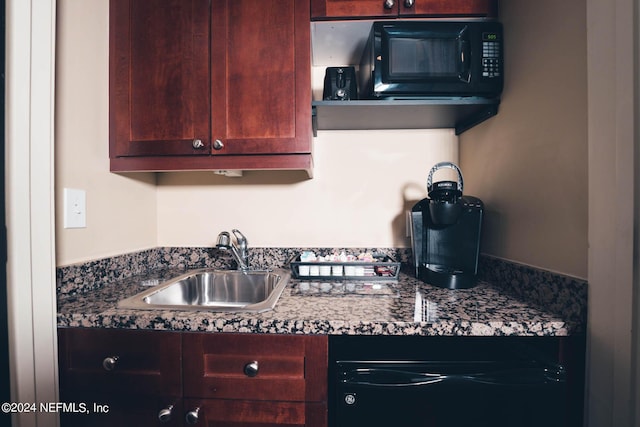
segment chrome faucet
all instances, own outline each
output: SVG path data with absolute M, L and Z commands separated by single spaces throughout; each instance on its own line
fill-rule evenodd
M 234 234 L 237 245 L 232 242 L 231 239 L 230 233 L 226 231 L 219 233 L 216 243 L 216 247 L 221 250 L 230 250 L 238 265 L 238 269 L 244 272 L 250 270 L 247 243 L 247 238 L 238 230 L 233 228 L 232 233 Z

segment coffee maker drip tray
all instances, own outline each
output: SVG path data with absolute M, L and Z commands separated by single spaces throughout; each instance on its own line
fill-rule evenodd
M 451 289 L 464 289 L 473 287 L 476 283 L 476 277 L 475 272 L 463 272 L 465 271 L 450 266 L 424 263 L 420 265 L 418 273 L 418 278 L 425 282 L 439 287 Z

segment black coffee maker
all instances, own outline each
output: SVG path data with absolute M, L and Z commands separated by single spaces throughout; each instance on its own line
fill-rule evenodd
M 412 207 L 411 218 L 411 238 L 416 277 L 424 282 L 444 288 L 455 289 L 469 288 L 475 286 L 479 252 L 483 205 L 480 199 L 470 196 L 463 196 L 463 178 L 459 167 L 450 162 L 441 162 L 432 167 L 429 173 L 427 183 L 428 198 L 422 200 Z M 456 170 L 458 177 L 457 181 L 445 181 L 433 182 L 433 174 L 440 169 L 445 168 Z

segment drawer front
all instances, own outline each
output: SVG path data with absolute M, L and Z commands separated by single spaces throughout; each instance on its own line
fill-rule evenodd
M 183 339 L 184 353 L 184 393 L 186 397 L 216 398 L 254 400 L 305 401 L 306 397 L 310 370 L 307 366 L 308 337 L 302 336 L 238 334 L 185 334 Z
M 77 393 L 76 395 L 62 394 L 61 398 L 63 402 L 74 402 L 79 405 L 82 403 L 86 404 L 86 412 L 60 411 L 61 427 L 141 427 L 183 427 L 184 413 L 182 406 L 182 401 L 180 397 L 167 397 L 145 396 L 137 394 L 132 395 L 110 394 L 97 394 Z
M 486 17 L 484 16 L 496 17 L 498 13 L 498 5 L 496 0 L 416 0 L 413 5 L 409 6 L 403 1 L 400 2 L 400 15 L 411 16 L 435 16 L 439 17 L 444 16 L 452 17 L 477 16 Z
M 209 399 L 205 400 L 187 399 L 185 403 L 185 411 L 197 411 L 197 425 L 216 427 L 236 427 L 240 426 L 271 427 L 285 426 L 290 427 L 306 427 L 305 419 L 306 413 L 305 402 L 277 402 Z
M 332 18 L 349 18 L 396 17 L 398 13 L 398 2 L 390 7 L 385 7 L 385 0 L 311 0 L 311 19 L 314 20 Z
M 60 385 L 62 390 L 77 391 L 137 393 L 151 395 L 181 395 L 181 337 L 179 333 L 152 331 L 110 329 L 93 329 L 69 328 L 59 330 Z

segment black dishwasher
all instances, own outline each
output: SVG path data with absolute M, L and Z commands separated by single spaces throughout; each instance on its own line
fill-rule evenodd
M 502 338 L 498 339 L 475 337 L 383 337 L 330 337 L 331 374 L 330 389 L 330 422 L 336 427 L 376 426 L 413 427 L 531 427 L 535 426 L 558 427 L 566 425 L 566 384 L 564 367 L 558 363 L 553 345 L 548 349 L 545 341 Z

